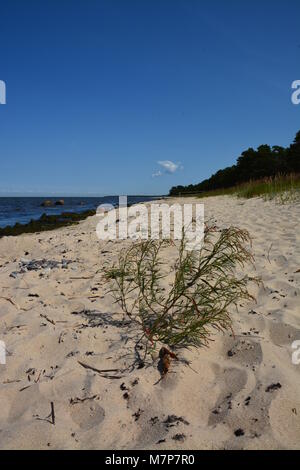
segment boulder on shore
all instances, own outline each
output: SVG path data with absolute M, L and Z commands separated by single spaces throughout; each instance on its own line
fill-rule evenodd
M 49 200 L 46 200 L 42 202 L 41 205 L 43 207 L 48 207 L 53 206 L 53 201 Z

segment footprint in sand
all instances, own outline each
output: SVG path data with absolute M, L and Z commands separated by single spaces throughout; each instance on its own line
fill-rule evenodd
M 279 396 L 272 401 L 269 412 L 271 424 L 275 438 L 280 442 L 281 446 L 284 446 L 288 449 L 299 449 L 300 435 L 300 421 L 299 417 L 300 409 L 300 402 L 291 400 L 285 397 L 283 399 Z
M 262 361 L 262 351 L 260 343 L 245 336 L 245 339 L 239 339 L 235 341 L 231 347 L 227 351 L 227 357 L 243 366 L 250 367 L 255 365 L 259 365 Z
M 270 338 L 272 342 L 276 345 L 291 345 L 293 341 L 300 338 L 300 329 L 297 329 L 290 325 L 281 323 L 270 322 L 269 330 L 270 334 Z
M 86 401 L 84 402 L 70 405 L 71 407 L 71 411 L 70 413 L 73 421 L 83 430 L 88 430 L 98 425 L 104 420 L 105 416 L 105 412 L 103 408 L 96 403 L 91 401 Z
M 281 267 L 286 266 L 288 262 L 287 258 L 283 255 L 280 255 L 276 257 L 275 260 L 274 260 L 277 265 L 277 266 Z
M 210 415 L 208 422 L 208 426 L 213 426 L 223 421 L 228 414 L 232 408 L 232 401 L 236 396 L 245 386 L 247 382 L 247 375 L 246 371 L 240 369 L 234 368 L 230 368 L 223 371 L 216 372 L 217 375 L 222 374 L 223 389 Z

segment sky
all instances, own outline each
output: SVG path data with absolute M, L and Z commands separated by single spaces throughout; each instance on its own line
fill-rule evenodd
M 166 194 L 172 186 L 198 183 L 219 169 L 232 165 L 243 150 L 264 144 L 288 146 L 300 128 L 300 107 L 291 103 L 291 82 L 300 79 L 300 0 L 204 0 L 19 0 L 0 0 L 0 79 L 6 83 L 6 104 L 0 106 L 0 194 L 53 195 Z

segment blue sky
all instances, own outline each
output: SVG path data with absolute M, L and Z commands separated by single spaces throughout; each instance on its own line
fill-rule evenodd
M 0 105 L 0 191 L 2 195 L 17 192 L 30 195 L 36 193 L 49 194 L 166 194 L 172 185 L 197 183 L 221 168 L 232 164 L 244 149 L 264 143 L 288 145 L 300 128 L 300 107 L 291 103 L 291 83 L 300 78 L 300 1 L 256 1 L 224 0 L 220 1 L 180 0 L 51 0 L 1 1 L 0 28 L 0 79 L 7 83 L 7 105 Z

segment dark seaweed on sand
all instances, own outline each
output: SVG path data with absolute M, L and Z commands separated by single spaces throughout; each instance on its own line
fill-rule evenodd
M 32 219 L 29 223 L 25 224 L 16 223 L 14 226 L 8 226 L 0 229 L 0 238 L 6 236 L 16 236 L 25 233 L 33 233 L 51 230 L 59 228 L 76 224 L 80 221 L 85 219 L 96 214 L 96 210 L 89 210 L 78 213 L 70 212 L 64 212 L 58 215 L 46 215 L 45 213 L 37 220 Z

